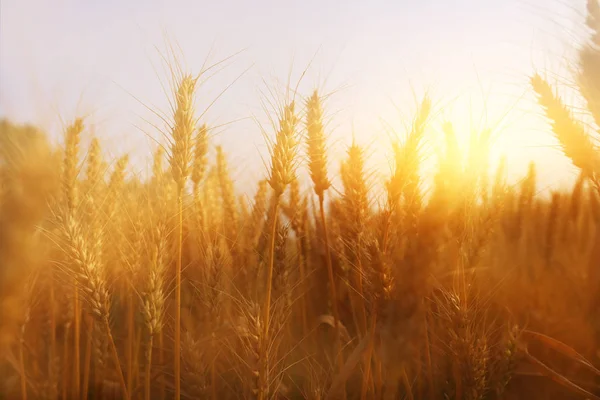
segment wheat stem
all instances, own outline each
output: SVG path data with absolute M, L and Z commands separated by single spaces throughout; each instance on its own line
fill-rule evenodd
M 164 349 L 164 336 L 162 330 L 158 332 L 158 353 L 159 363 L 162 369 L 165 364 Z M 164 376 L 161 374 L 159 377 L 159 391 L 158 400 L 164 400 L 165 396 L 165 390 L 166 392 Z
M 175 317 L 174 353 L 174 367 L 175 399 L 180 399 L 181 392 L 180 391 L 181 370 L 180 359 L 181 329 L 181 280 L 182 258 L 183 226 L 183 187 L 179 187 L 177 198 L 178 216 L 177 249 L 177 257 L 175 291 L 175 300 L 176 304 Z
M 377 320 L 377 316 L 375 312 L 372 318 L 369 335 L 370 337 L 365 357 L 365 371 L 363 375 L 362 387 L 361 392 L 361 400 L 366 400 L 369 387 L 370 387 L 369 383 L 371 380 L 371 372 L 372 356 L 374 347 L 375 337 L 375 331 Z
M 74 313 L 74 319 L 73 323 L 74 329 L 74 349 L 73 358 L 74 368 L 73 379 L 74 391 L 73 395 L 75 399 L 80 397 L 80 336 L 81 314 L 81 308 L 79 296 L 79 284 L 74 277 L 74 297 L 73 301 Z
M 63 359 L 62 369 L 63 373 L 62 392 L 62 400 L 67 400 L 68 396 L 68 380 L 69 374 L 66 372 L 68 371 L 69 349 L 70 326 L 67 326 L 64 332 L 63 342 L 64 342 L 62 359 Z
M 302 244 L 303 239 L 299 239 L 297 247 L 300 260 L 299 261 L 300 288 L 302 291 L 302 295 L 300 298 L 301 315 L 302 323 L 302 333 L 304 338 L 307 335 L 308 329 L 307 311 L 306 298 L 306 289 L 305 291 L 306 283 L 306 260 L 304 252 L 304 247 Z
M 134 348 L 133 350 L 134 344 L 135 325 L 134 316 L 134 306 L 132 296 L 127 296 L 127 336 L 126 343 L 127 375 L 127 387 L 132 389 L 133 385 L 134 363 Z
M 323 195 L 319 195 L 320 218 L 324 236 L 326 253 L 326 260 L 330 292 L 330 296 L 335 328 L 335 350 L 338 367 L 340 371 L 343 369 L 344 362 L 341 347 L 341 342 L 340 327 L 339 314 L 337 302 L 337 295 L 336 286 L 331 258 L 331 254 L 329 242 L 329 237 L 325 215 L 324 208 L 324 202 Z
M 122 391 L 124 400 L 129 400 L 130 398 L 129 392 L 126 384 L 124 376 L 119 359 L 118 353 L 113 337 L 108 319 L 104 319 L 103 324 L 105 329 L 105 333 L 109 343 L 110 351 L 111 351 L 117 374 Z
M 49 376 L 56 376 L 55 370 L 56 368 L 55 360 L 57 356 L 56 343 L 56 325 L 55 302 L 55 291 L 53 275 L 53 271 L 50 271 L 49 296 L 50 328 L 50 351 Z
M 84 362 L 83 387 L 81 399 L 84 400 L 88 398 L 89 383 L 91 362 L 92 343 L 93 339 L 94 320 L 91 316 L 88 319 L 88 334 L 86 342 L 86 346 Z
M 274 203 L 272 224 L 270 228 L 269 264 L 268 264 L 266 288 L 266 294 L 263 309 L 264 309 L 263 320 L 263 329 L 260 347 L 260 375 L 259 379 L 260 383 L 259 400 L 264 400 L 268 394 L 268 390 L 264 390 L 268 384 L 267 380 L 266 380 L 268 372 L 267 354 L 269 341 L 270 307 L 271 302 L 272 286 L 275 252 L 275 239 L 279 208 L 279 197 L 275 197 Z
M 153 335 L 150 335 L 147 346 L 148 346 L 147 351 L 146 361 L 145 380 L 145 400 L 151 400 L 151 377 L 152 363 L 153 341 Z

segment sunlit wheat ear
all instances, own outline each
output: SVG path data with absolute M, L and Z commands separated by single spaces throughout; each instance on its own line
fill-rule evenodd
M 577 77 L 577 82 L 581 93 L 586 101 L 587 108 L 593 117 L 597 126 L 600 127 L 600 78 L 597 73 L 600 66 L 600 48 L 596 45 L 589 45 L 580 50 L 580 70 Z
M 586 24 L 591 31 L 591 35 L 590 39 L 581 49 L 578 56 L 579 70 L 577 76 L 577 83 L 580 91 L 586 101 L 588 110 L 592 115 L 597 125 L 600 129 L 600 78 L 597 72 L 600 67 L 600 6 L 597 0 L 587 0 L 587 15 Z
M 397 207 L 402 195 L 410 202 L 420 202 L 419 183 L 419 169 L 422 156 L 422 148 L 425 131 L 431 111 L 431 101 L 429 97 L 425 96 L 418 109 L 410 131 L 404 142 L 396 142 L 393 144 L 395 163 L 394 173 L 386 185 L 388 197 L 388 212 L 393 213 Z
M 392 269 L 389 258 L 385 257 L 379 248 L 378 241 L 371 241 L 368 247 L 369 258 L 372 267 L 370 273 L 375 276 L 371 282 L 373 286 L 373 295 L 378 301 L 387 300 L 391 298 L 395 284 Z
M 241 194 L 237 196 L 237 204 L 239 208 L 240 222 L 241 220 L 244 225 L 249 220 L 250 214 L 249 202 L 248 201 L 246 195 Z
M 368 193 L 367 184 L 365 180 L 365 163 L 363 151 L 361 147 L 354 142 L 348 149 L 347 154 L 347 159 L 341 163 L 340 174 L 344 190 L 342 198 L 342 209 L 343 219 L 342 224 L 343 228 L 346 232 L 347 237 L 354 245 L 360 234 L 364 232 L 367 220 L 369 207 L 368 202 Z
M 463 171 L 463 164 L 462 155 L 453 125 L 448 122 L 443 124 L 442 128 L 445 140 L 445 154 L 443 166 L 443 172 L 448 175 L 450 175 L 450 178 L 458 179 Z
M 105 201 L 106 207 L 106 216 L 111 220 L 117 213 L 121 204 L 122 200 L 126 169 L 129 161 L 129 155 L 124 155 L 118 159 L 110 176 L 107 191 L 107 196 Z
M 153 155 L 152 174 L 152 181 L 155 185 L 159 185 L 163 182 L 164 174 L 164 160 L 165 152 L 164 147 L 158 146 L 156 150 Z
M 124 184 L 126 171 L 129 161 L 129 155 L 124 155 L 118 159 L 116 163 L 113 171 L 110 177 L 108 187 L 109 193 L 119 193 L 122 189 Z
M 215 242 L 211 242 L 207 251 L 207 260 L 204 272 L 205 291 L 203 292 L 205 305 L 207 306 L 207 320 L 210 325 L 211 332 L 215 332 L 219 327 L 222 317 L 223 289 L 222 285 L 223 277 L 227 275 L 231 269 L 232 265 L 232 260 L 229 248 L 224 238 L 220 237 Z
M 198 129 L 194 138 L 194 145 L 193 160 L 191 176 L 191 180 L 194 186 L 194 194 L 197 195 L 200 183 L 204 177 L 207 165 L 208 143 L 208 127 L 204 124 Z
M 242 326 L 238 327 L 239 334 L 243 344 L 247 359 L 247 363 L 249 370 L 250 391 L 253 397 L 259 399 L 263 399 L 267 394 L 268 382 L 268 378 L 264 376 L 268 370 L 268 353 L 267 346 L 262 343 L 265 341 L 264 332 L 264 321 L 261 320 L 261 314 L 259 304 L 253 303 L 242 309 Z
M 274 259 L 274 273 L 273 284 L 276 295 L 282 296 L 283 304 L 287 307 L 291 307 L 291 303 L 292 295 L 290 291 L 291 289 L 290 273 L 286 251 L 289 229 L 289 225 L 279 224 L 275 241 Z
M 162 228 L 162 224 L 158 223 L 154 230 L 153 242 L 150 251 L 149 267 L 148 271 L 146 287 L 142 304 L 142 310 L 149 336 L 145 355 L 146 359 L 145 389 L 146 399 L 150 399 L 151 391 L 151 377 L 154 337 L 162 331 L 163 325 L 165 303 L 166 295 L 164 285 L 164 278 L 166 267 L 165 253 L 167 249 L 165 241 L 165 233 Z
M 229 239 L 234 239 L 237 233 L 238 212 L 233 184 L 230 176 L 229 169 L 225 154 L 221 146 L 217 146 L 216 165 L 223 207 L 225 229 L 227 230 L 226 234 Z
M 63 235 L 68 248 L 68 253 L 74 266 L 73 273 L 76 277 L 78 282 L 81 286 L 84 297 L 88 303 L 93 316 L 100 321 L 103 322 L 109 318 L 109 297 L 102 266 L 96 255 L 90 249 L 87 242 L 80 223 L 76 217 L 67 217 L 63 224 Z
M 598 153 L 596 148 L 580 123 L 573 119 L 570 111 L 563 103 L 559 96 L 554 93 L 549 83 L 538 74 L 535 74 L 531 79 L 531 83 L 538 96 L 539 103 L 544 108 L 546 117 L 552 121 L 552 129 L 560 144 L 565 155 L 569 158 L 575 166 L 581 169 L 590 176 L 598 172 L 598 163 L 597 161 Z
M 506 191 L 506 169 L 507 165 L 506 156 L 503 156 L 500 161 L 496 169 L 492 191 L 492 199 L 494 203 L 497 207 L 502 205 L 502 199 L 504 198 Z
M 453 358 L 454 368 L 456 372 L 454 390 L 456 398 L 482 399 L 489 383 L 487 381 L 489 358 L 489 347 L 485 333 L 478 331 L 476 324 L 476 312 L 464 304 L 457 295 L 449 292 L 450 302 L 447 318 L 451 320 L 451 326 L 448 345 Z
M 526 177 L 522 184 L 521 191 L 520 207 L 523 209 L 529 209 L 533 202 L 534 197 L 536 193 L 537 174 L 536 170 L 535 163 L 531 162 L 528 167 L 528 172 Z
M 164 309 L 165 298 L 164 285 L 164 276 L 166 269 L 166 264 L 164 252 L 168 249 L 164 240 L 164 235 L 159 235 L 154 240 L 155 242 L 150 250 L 150 255 L 146 289 L 143 304 L 143 312 L 150 337 L 156 335 L 162 328 Z
M 309 169 L 315 192 L 317 196 L 322 197 L 331 184 L 328 178 L 327 169 L 326 141 L 323 123 L 323 112 L 319 95 L 315 89 L 312 96 L 306 102 L 306 133 L 307 151 L 309 159 Z
M 220 199 L 220 188 L 218 176 L 215 165 L 211 167 L 208 171 L 206 179 L 203 186 L 202 203 L 206 218 L 206 228 L 209 234 L 213 236 L 217 234 L 217 227 L 222 221 L 222 214 L 223 208 Z
M 190 165 L 192 154 L 192 140 L 195 129 L 196 120 L 194 114 L 194 107 L 193 100 L 196 84 L 196 80 L 190 75 L 186 75 L 181 80 L 178 85 L 175 95 L 175 110 L 172 131 L 170 159 L 170 164 L 172 176 L 178 186 L 179 190 L 183 190 L 187 179 L 190 173 Z
M 77 119 L 66 129 L 65 136 L 65 150 L 63 164 L 62 184 L 63 190 L 63 195 L 67 205 L 68 212 L 72 212 L 76 208 L 78 195 L 77 188 L 78 164 L 80 137 L 84 128 L 82 119 Z
M 277 198 L 281 196 L 285 190 L 286 186 L 294 180 L 295 176 L 295 160 L 297 149 L 297 144 L 296 131 L 298 120 L 294 110 L 294 102 L 292 102 L 284 108 L 283 113 L 279 121 L 279 130 L 277 133 L 276 138 L 271 150 L 271 168 L 268 182 L 273 189 Z
M 353 310 L 360 319 L 362 332 L 366 332 L 366 312 L 363 299 L 363 273 L 362 262 L 364 238 L 369 217 L 368 191 L 365 179 L 365 164 L 362 148 L 354 142 L 348 149 L 348 157 L 342 164 L 340 173 L 344 189 L 342 200 L 342 219 L 340 223 L 342 238 L 346 246 L 345 253 L 347 258 L 354 267 L 351 276 L 351 282 L 358 295 L 353 301 Z
M 499 364 L 496 368 L 499 374 L 499 379 L 492 383 L 496 385 L 496 392 L 499 397 L 503 395 L 507 389 L 508 385 L 510 382 L 517 367 L 519 359 L 517 348 L 517 342 L 519 334 L 519 328 L 517 324 L 507 329 L 506 338 L 501 342 L 503 350 L 501 354 L 501 358 Z
M 454 200 L 462 195 L 462 184 L 464 180 L 462 156 L 455 132 L 451 123 L 446 122 L 441 125 L 445 140 L 445 150 L 440 158 L 437 172 L 434 178 L 435 185 L 434 188 L 435 196 L 442 196 L 446 198 Z
M 253 206 L 250 217 L 251 222 L 248 226 L 250 233 L 250 239 L 252 247 L 256 246 L 260 235 L 263 230 L 263 226 L 265 221 L 265 215 L 267 211 L 268 196 L 269 194 L 269 188 L 267 180 L 262 180 L 258 182 L 258 187 L 254 197 Z
M 102 178 L 103 174 L 102 167 L 103 162 L 102 157 L 100 144 L 98 139 L 94 137 L 91 142 L 88 150 L 87 161 L 86 179 L 87 181 L 87 191 L 89 192 L 98 190 L 97 186 Z
M 88 226 L 88 238 L 90 247 L 95 254 L 101 255 L 103 242 L 102 222 L 100 218 L 99 205 L 99 197 L 102 190 L 101 183 L 103 183 L 103 163 L 100 145 L 97 138 L 93 138 L 88 149 L 87 161 L 86 178 L 85 185 L 86 183 L 85 195 L 83 202 L 85 206 L 86 223 Z
M 488 194 L 488 171 L 491 131 L 487 129 L 480 130 L 472 130 L 469 140 L 469 148 L 466 156 L 466 164 L 464 170 L 466 180 L 464 189 L 472 199 L 469 201 L 476 201 L 480 195 L 484 201 L 487 200 Z
M 194 337 L 191 332 L 186 331 L 182 338 L 182 358 L 185 364 L 182 370 L 182 376 L 186 384 L 186 389 L 190 396 L 194 396 L 194 398 L 210 398 L 207 392 L 208 386 L 206 373 L 208 368 L 207 363 L 207 346 L 205 342 Z
M 292 182 L 290 186 L 289 194 L 289 198 L 287 202 L 282 207 L 285 214 L 290 221 L 291 227 L 293 231 L 299 234 L 301 227 L 301 216 L 303 211 L 301 195 L 300 194 L 300 186 L 299 181 L 296 177 Z
M 90 312 L 98 323 L 96 326 L 99 330 L 95 336 L 98 341 L 105 337 L 109 343 L 114 363 L 121 386 L 123 396 L 129 399 L 127 389 L 115 345 L 110 328 L 110 299 L 104 270 L 99 255 L 94 251 L 96 247 L 90 245 L 82 228 L 77 216 L 67 216 L 61 225 L 63 238 L 65 242 L 70 262 L 73 267 L 71 271 L 75 278 Z
M 586 24 L 592 32 L 591 42 L 597 46 L 600 46 L 600 3 L 596 0 L 587 0 L 587 13 Z

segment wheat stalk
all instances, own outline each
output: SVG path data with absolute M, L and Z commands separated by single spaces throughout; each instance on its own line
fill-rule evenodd
M 65 211 L 67 218 L 73 215 L 77 206 L 78 198 L 77 182 L 79 149 L 80 136 L 83 130 L 83 120 L 77 119 L 66 129 L 65 136 L 65 151 L 63 165 L 62 177 L 63 195 L 66 202 L 66 209 Z M 75 283 L 73 297 L 74 319 L 73 323 L 74 329 L 74 369 L 73 374 L 75 382 L 74 391 L 75 396 L 79 398 L 80 392 L 79 386 L 80 366 L 80 358 L 79 354 L 80 348 L 80 319 L 79 290 Z
M 263 308 L 263 322 L 260 354 L 261 358 L 259 378 L 262 382 L 260 387 L 265 387 L 268 373 L 267 347 L 269 342 L 269 330 L 272 286 L 275 254 L 276 229 L 281 196 L 287 185 L 295 179 L 295 170 L 294 159 L 296 155 L 296 126 L 298 121 L 294 111 L 294 103 L 292 102 L 284 108 L 280 121 L 275 143 L 271 151 L 271 168 L 268 183 L 274 191 L 272 212 L 273 217 L 270 230 L 269 264 L 267 269 L 266 292 Z M 268 393 L 261 390 L 258 396 L 259 400 L 264 400 Z
M 175 288 L 175 309 L 174 360 L 174 375 L 175 399 L 179 400 L 181 395 L 181 370 L 180 366 L 181 328 L 181 282 L 183 227 L 183 193 L 190 170 L 190 165 L 192 153 L 192 137 L 196 124 L 194 113 L 193 99 L 196 81 L 191 75 L 186 75 L 179 81 L 175 96 L 175 105 L 174 122 L 172 130 L 172 135 L 170 159 L 171 172 L 173 179 L 177 186 L 177 211 L 178 221 L 177 244 L 177 258 Z
M 323 231 L 323 236 L 326 255 L 326 261 L 330 294 L 330 301 L 334 320 L 335 338 L 335 350 L 337 363 L 340 370 L 343 368 L 343 355 L 341 349 L 341 341 L 339 316 L 339 312 L 337 302 L 337 296 L 336 281 L 334 277 L 329 240 L 329 235 L 325 216 L 324 203 L 324 194 L 331 184 L 328 177 L 327 172 L 326 138 L 323 126 L 323 121 L 321 99 L 317 91 L 314 91 L 312 96 L 306 103 L 307 111 L 306 120 L 307 142 L 309 162 L 309 167 L 314 190 L 319 200 L 319 211 L 320 221 Z

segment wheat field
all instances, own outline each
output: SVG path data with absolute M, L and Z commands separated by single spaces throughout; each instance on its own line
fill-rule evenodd
M 452 123 L 436 120 L 431 99 L 424 95 L 403 139 L 393 142 L 394 170 L 383 182 L 375 182 L 368 167 L 366 146 L 352 140 L 340 166 L 329 161 L 325 93 L 290 93 L 277 112 L 275 129 L 267 135 L 269 154 L 263 179 L 255 183 L 253 199 L 238 194 L 227 152 L 211 143 L 213 128 L 204 122 L 193 100 L 204 73 L 174 73 L 167 142 L 156 147 L 148 180 L 131 175 L 128 155 L 111 160 L 104 159 L 98 136 L 85 148 L 80 144 L 88 128 L 85 117 L 73 120 L 64 128 L 62 145 L 54 147 L 38 128 L 1 121 L 0 132 L 0 399 L 587 399 L 600 399 L 600 151 L 596 143 L 600 117 L 600 7 L 595 0 L 588 0 L 588 26 L 591 36 L 578 54 L 577 90 L 586 107 L 584 119 L 566 104 L 542 73 L 532 71 L 529 88 L 539 99 L 539 112 L 548 120 L 547 135 L 555 138 L 580 175 L 570 189 L 539 196 L 535 163 L 516 185 L 507 181 L 505 164 L 490 168 L 490 132 L 473 132 L 467 149 L 460 147 Z M 428 132 L 433 125 L 441 127 L 446 141 L 432 177 L 425 177 L 421 169 Z

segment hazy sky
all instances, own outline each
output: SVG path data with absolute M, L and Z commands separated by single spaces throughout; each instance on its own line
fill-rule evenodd
M 570 57 L 580 35 L 586 0 L 427 0 L 317 1 L 287 2 L 283 1 L 117 0 L 1 0 L 0 5 L 0 114 L 21 121 L 35 121 L 57 136 L 62 121 L 84 113 L 111 154 L 132 153 L 138 169 L 152 146 L 148 136 L 161 138 L 148 122 L 158 121 L 139 102 L 165 112 L 169 109 L 162 85 L 168 85 L 168 76 L 158 52 L 166 53 L 165 38 L 179 46 L 185 67 L 196 73 L 208 56 L 213 63 L 244 49 L 199 91 L 196 103 L 201 111 L 228 85 L 246 71 L 207 113 L 205 120 L 213 126 L 243 119 L 219 128 L 213 142 L 225 145 L 240 178 L 255 179 L 264 172 L 257 153 L 265 151 L 264 141 L 256 121 L 268 122 L 260 102 L 271 99 L 269 88 L 281 95 L 291 67 L 293 85 L 314 57 L 299 90 L 304 96 L 317 86 L 325 92 L 334 92 L 327 104 L 331 120 L 332 146 L 338 155 L 351 140 L 353 130 L 359 142 L 368 146 L 375 165 L 386 165 L 387 125 L 401 133 L 415 110 L 415 101 L 429 90 L 442 116 L 453 122 L 460 132 L 495 124 L 504 113 L 513 109 L 503 121 L 494 154 L 506 153 L 514 171 L 524 171 L 530 157 L 540 163 L 540 178 L 549 183 L 563 181 L 569 172 L 539 120 L 531 115 L 541 112 L 534 103 L 526 79 L 536 68 L 565 73 L 562 57 Z M 487 109 L 487 121 L 479 118 Z

